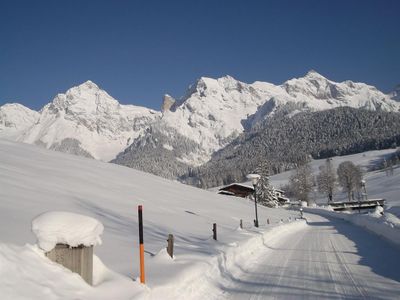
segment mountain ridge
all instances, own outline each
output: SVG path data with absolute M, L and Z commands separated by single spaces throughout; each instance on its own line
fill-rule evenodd
M 185 151 L 173 151 L 174 155 L 165 152 L 162 156 L 169 160 L 176 160 L 181 168 L 183 163 L 189 167 L 195 167 L 207 162 L 216 151 L 226 146 L 238 136 L 274 114 L 278 110 L 286 110 L 288 114 L 293 115 L 302 111 L 318 111 L 343 106 L 373 110 L 400 111 L 400 102 L 395 101 L 397 93 L 384 94 L 372 86 L 347 80 L 339 83 L 330 80 L 311 69 L 305 76 L 288 80 L 280 85 L 259 81 L 244 83 L 228 75 L 219 78 L 201 77 L 189 87 L 183 97 L 177 100 L 165 94 L 161 112 L 134 105 L 123 105 L 90 80 L 59 94 L 38 112 L 20 107 L 16 110 L 7 109 L 4 105 L 0 107 L 0 136 L 23 142 L 42 145 L 48 148 L 91 157 L 105 161 L 109 161 L 115 158 L 121 153 L 127 154 L 127 150 L 136 151 L 130 144 L 145 145 L 139 139 L 147 140 L 153 132 L 166 138 L 174 139 L 170 144 L 155 146 L 161 151 L 171 151 L 171 145 L 182 147 Z M 151 153 L 135 153 L 129 156 L 140 160 Z M 18 130 L 10 130 L 10 124 L 18 124 Z M 190 140 L 191 147 L 183 145 Z M 24 113 L 27 117 L 20 120 Z

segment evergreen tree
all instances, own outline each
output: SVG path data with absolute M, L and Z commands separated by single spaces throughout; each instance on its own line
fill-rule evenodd
M 262 205 L 269 207 L 278 207 L 278 200 L 274 188 L 270 185 L 269 180 L 269 165 L 267 161 L 262 161 L 255 170 L 256 175 L 257 174 L 261 176 L 256 186 L 256 192 L 257 202 Z

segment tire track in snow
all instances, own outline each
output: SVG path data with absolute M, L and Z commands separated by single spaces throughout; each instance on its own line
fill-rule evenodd
M 270 240 L 266 246 L 265 255 L 260 256 L 258 260 L 246 266 L 240 266 L 243 272 L 237 276 L 238 280 L 225 286 L 228 299 L 327 299 L 398 299 L 397 292 L 400 288 L 400 283 L 390 276 L 388 270 L 382 273 L 376 267 L 376 262 L 381 260 L 385 255 L 392 256 L 396 251 L 386 244 L 379 244 L 379 239 L 372 244 L 360 242 L 360 238 L 364 240 L 374 240 L 373 236 L 352 225 L 335 220 L 331 221 L 319 216 L 312 216 L 308 227 L 293 233 L 287 233 L 282 236 Z M 377 248 L 373 251 L 369 251 L 371 246 Z M 392 268 L 397 268 L 398 263 L 394 263 Z M 374 274 L 373 269 L 379 272 Z
M 353 285 L 353 287 L 359 294 L 363 299 L 367 299 L 366 294 L 362 287 L 358 284 L 352 275 L 342 254 L 338 251 L 337 250 L 332 241 L 333 240 L 330 240 L 331 246 L 333 250 L 334 255 L 335 255 L 341 269 L 347 278 L 349 278 Z

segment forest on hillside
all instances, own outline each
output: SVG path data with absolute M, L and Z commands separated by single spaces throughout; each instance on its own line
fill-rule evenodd
M 246 174 L 251 173 L 261 161 L 268 160 L 271 170 L 271 174 L 277 173 L 294 168 L 312 158 L 316 159 L 395 147 L 400 144 L 400 113 L 373 111 L 343 107 L 334 109 L 316 112 L 301 112 L 294 115 L 276 112 L 250 131 L 242 134 L 226 147 L 215 153 L 210 161 L 198 168 L 192 168 L 184 175 L 179 178 L 183 182 L 205 188 L 244 181 Z

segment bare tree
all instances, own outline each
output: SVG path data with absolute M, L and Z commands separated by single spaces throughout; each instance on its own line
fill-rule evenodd
M 354 165 L 351 161 L 345 161 L 340 164 L 337 170 L 338 177 L 339 183 L 342 186 L 343 190 L 347 192 L 349 201 L 354 200 L 354 191 L 359 190 L 361 186 L 360 187 L 362 176 L 362 172 L 359 166 Z
M 332 202 L 333 200 L 333 195 L 336 190 L 336 186 L 337 178 L 335 172 L 335 170 L 333 166 L 330 158 L 328 158 L 323 166 L 320 167 L 320 172 L 317 177 L 318 190 L 322 193 L 326 195 L 328 199 L 328 203 Z
M 314 186 L 314 182 L 311 170 L 309 163 L 300 166 L 295 170 L 293 175 L 289 178 L 289 183 L 293 192 L 298 199 L 302 201 L 306 201 L 309 205 L 310 202 L 309 194 L 312 190 Z

